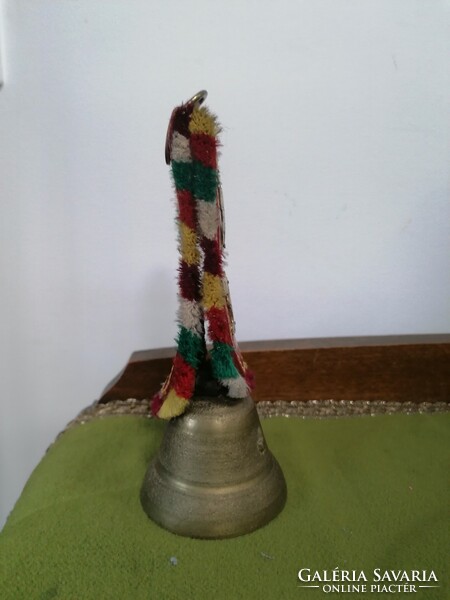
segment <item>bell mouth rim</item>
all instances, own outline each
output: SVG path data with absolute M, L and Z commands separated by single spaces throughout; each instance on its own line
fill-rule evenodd
M 249 494 L 245 503 L 245 508 L 241 505 L 241 510 L 233 513 L 233 519 L 224 519 L 220 517 L 215 521 L 210 518 L 201 522 L 197 519 L 189 521 L 190 514 L 188 510 L 184 515 L 178 515 L 175 519 L 172 513 L 157 505 L 153 505 L 149 500 L 146 487 L 147 475 L 151 472 L 152 462 L 150 465 L 140 491 L 140 503 L 143 510 L 146 514 L 156 525 L 173 534 L 185 537 L 208 540 L 233 538 L 252 533 L 257 530 L 267 525 L 283 511 L 287 501 L 287 487 L 281 468 L 276 460 L 272 455 L 272 467 L 261 481 L 269 480 L 278 481 L 277 492 L 268 497 L 269 502 L 264 502 L 259 505 L 255 504 L 253 496 Z M 208 502 L 212 496 L 222 499 L 223 503 L 233 507 L 237 498 L 242 497 L 242 491 L 256 491 L 259 481 L 250 480 L 247 485 L 228 494 L 222 494 L 223 490 L 218 490 L 217 494 L 211 493 L 215 488 L 209 489 L 203 486 L 203 494 L 198 494 L 200 487 L 190 486 L 188 490 L 178 489 L 179 494 L 185 497 L 194 496 L 197 503 Z

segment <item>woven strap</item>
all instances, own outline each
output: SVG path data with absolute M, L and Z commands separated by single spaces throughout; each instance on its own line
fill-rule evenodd
M 152 399 L 151 408 L 154 415 L 166 420 L 183 413 L 194 395 L 200 369 L 208 365 L 208 370 L 227 396 L 231 398 L 245 398 L 253 386 L 253 378 L 242 358 L 235 337 L 235 329 L 227 280 L 224 269 L 224 241 L 223 210 L 217 158 L 218 136 L 220 128 L 216 118 L 207 108 L 196 103 L 188 102 L 173 110 L 169 132 L 169 145 L 171 169 L 177 198 L 178 210 L 179 254 L 179 297 L 177 349 L 171 371 L 162 388 Z M 205 325 L 211 346 L 207 348 Z

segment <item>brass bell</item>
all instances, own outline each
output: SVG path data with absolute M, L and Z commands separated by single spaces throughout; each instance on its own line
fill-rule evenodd
M 238 536 L 252 531 L 268 523 L 283 509 L 287 495 L 285 479 L 278 463 L 267 447 L 254 402 L 250 397 L 238 400 L 231 400 L 223 396 L 214 397 L 205 396 L 194 398 L 186 412 L 168 422 L 159 451 L 149 465 L 141 490 L 141 503 L 148 516 L 162 527 L 176 534 L 197 538 L 224 538 Z

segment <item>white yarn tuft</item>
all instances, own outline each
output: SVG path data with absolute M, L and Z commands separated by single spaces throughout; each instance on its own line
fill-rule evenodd
M 190 147 L 189 139 L 179 133 L 175 131 L 172 138 L 171 155 L 171 160 L 178 162 L 192 162 Z
M 240 375 L 236 378 L 226 378 L 221 380 L 221 382 L 228 390 L 228 396 L 232 398 L 246 398 L 249 394 L 249 388 L 244 378 Z
M 200 231 L 205 237 L 211 240 L 215 239 L 217 235 L 219 224 L 219 216 L 216 204 L 215 202 L 207 202 L 198 198 L 196 201 L 198 225 L 199 225 Z

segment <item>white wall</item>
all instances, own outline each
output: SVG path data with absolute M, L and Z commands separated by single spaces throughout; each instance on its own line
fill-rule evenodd
M 450 330 L 449 215 L 449 3 L 418 0 L 234 0 L 225 2 L 168 0 L 3 0 L 1 26 L 5 84 L 0 91 L 1 303 L 0 523 L 10 510 L 32 468 L 67 421 L 96 398 L 109 380 L 122 368 L 133 350 L 171 345 L 175 334 L 176 262 L 173 196 L 163 154 L 165 131 L 172 107 L 204 87 L 209 91 L 209 103 L 224 125 L 221 167 L 227 219 L 228 271 L 240 340 L 251 339 L 444 332 Z

